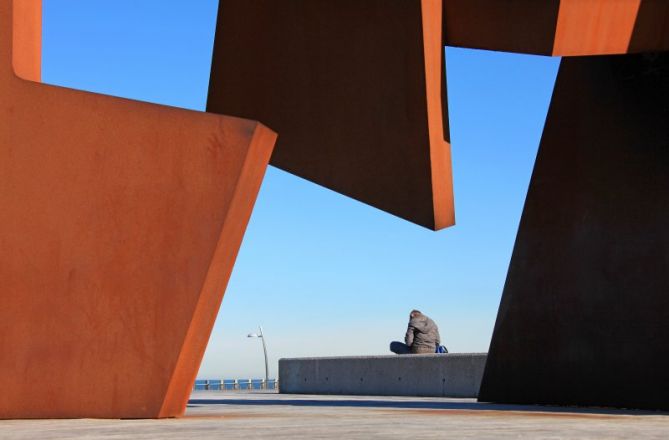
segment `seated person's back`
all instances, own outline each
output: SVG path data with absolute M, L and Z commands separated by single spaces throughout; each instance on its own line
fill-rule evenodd
M 413 310 L 410 314 L 410 318 L 405 337 L 405 343 L 395 342 L 391 343 L 391 351 L 400 354 L 406 354 L 411 353 L 415 354 L 434 353 L 441 342 L 438 328 L 434 321 L 417 310 Z

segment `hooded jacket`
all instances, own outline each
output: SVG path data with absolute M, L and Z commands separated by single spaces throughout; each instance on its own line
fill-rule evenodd
M 440 343 L 440 337 L 438 328 L 434 321 L 425 315 L 419 314 L 410 319 L 405 338 L 405 343 L 412 348 L 419 347 L 431 348 L 433 352 Z

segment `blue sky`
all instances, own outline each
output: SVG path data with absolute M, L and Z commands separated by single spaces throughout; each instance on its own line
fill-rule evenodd
M 386 354 L 389 341 L 403 338 L 408 312 L 417 307 L 436 320 L 449 350 L 458 352 L 487 351 L 525 197 L 560 59 L 553 58 L 446 48 L 457 226 L 438 232 L 431 232 L 271 167 L 269 167 L 201 368 L 200 377 L 260 377 L 264 375 L 261 342 L 245 337 L 261 323 L 267 336 L 271 375 L 276 375 L 276 362 L 280 357 L 339 355 Z M 47 83 L 202 111 L 205 105 L 217 7 L 217 0 L 184 1 L 180 0 L 44 0 L 43 80 Z

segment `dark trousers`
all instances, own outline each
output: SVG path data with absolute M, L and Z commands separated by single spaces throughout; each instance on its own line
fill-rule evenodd
M 415 347 L 413 348 L 404 343 L 396 341 L 392 341 L 390 345 L 390 351 L 394 353 L 402 355 L 405 354 L 427 354 L 434 353 L 437 349 L 421 346 Z
M 396 341 L 394 341 L 390 343 L 390 351 L 396 354 L 411 354 L 411 347 L 404 343 Z

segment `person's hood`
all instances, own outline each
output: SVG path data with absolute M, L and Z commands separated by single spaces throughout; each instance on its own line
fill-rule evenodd
M 428 326 L 428 319 L 425 315 L 420 315 L 410 319 L 410 325 L 420 331 L 425 331 Z

